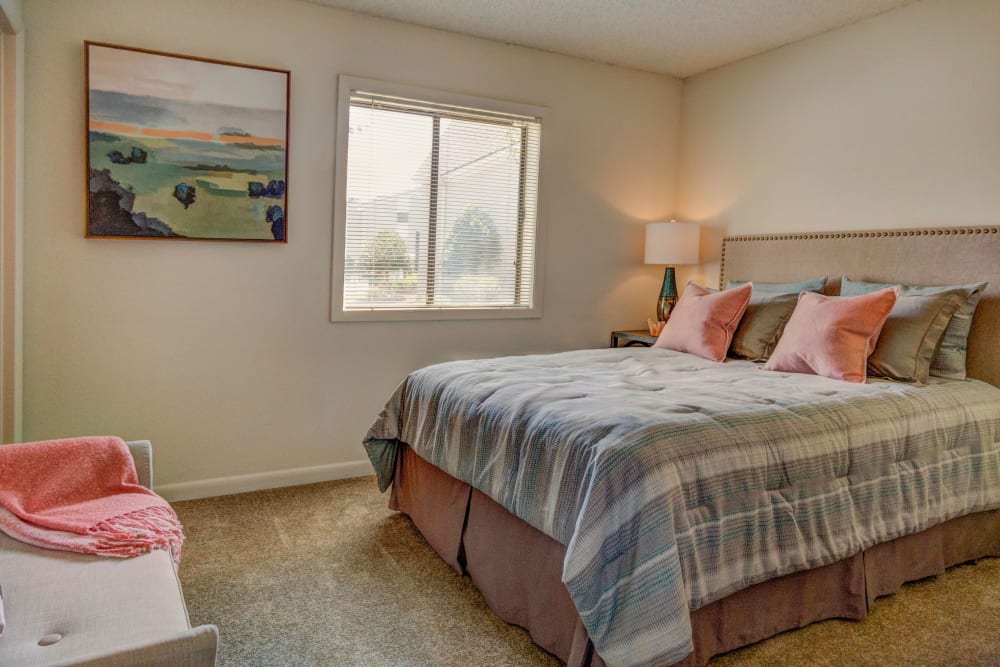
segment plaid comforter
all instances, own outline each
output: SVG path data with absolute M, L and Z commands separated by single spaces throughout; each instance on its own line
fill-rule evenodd
M 939 381 L 923 387 L 885 382 L 858 385 L 814 376 L 762 371 L 748 362 L 713 363 L 669 350 L 622 348 L 444 363 L 414 372 L 398 387 L 364 439 L 383 491 L 391 483 L 398 443 L 407 443 L 424 459 L 488 495 L 518 517 L 567 546 L 563 578 L 599 655 L 611 666 L 671 665 L 692 651 L 689 611 L 763 580 L 830 563 L 872 546 L 967 513 L 1000 507 L 1000 389 L 977 381 Z

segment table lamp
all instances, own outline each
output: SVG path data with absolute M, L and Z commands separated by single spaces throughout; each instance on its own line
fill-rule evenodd
M 666 264 L 663 282 L 656 310 L 658 320 L 666 321 L 678 299 L 674 265 L 695 264 L 699 263 L 699 225 L 695 223 L 670 221 L 647 224 L 645 230 L 645 264 Z

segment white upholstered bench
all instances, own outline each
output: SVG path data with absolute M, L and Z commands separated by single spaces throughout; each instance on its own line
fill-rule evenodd
M 20 542 L 0 533 L 0 574 L 7 628 L 0 638 L 0 666 L 32 667 L 44 665 L 78 665 L 109 667 L 204 667 L 214 665 L 218 639 L 217 627 L 208 625 L 191 628 L 178 578 L 168 553 L 160 549 L 132 559 L 107 558 L 38 548 Z M 147 441 L 128 442 L 142 485 L 152 488 L 151 444 Z

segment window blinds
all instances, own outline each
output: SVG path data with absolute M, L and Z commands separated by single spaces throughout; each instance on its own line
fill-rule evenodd
M 357 91 L 351 91 L 349 112 L 343 306 L 345 310 L 386 310 L 486 308 L 531 308 L 534 271 L 540 134 L 541 128 L 538 118 Z

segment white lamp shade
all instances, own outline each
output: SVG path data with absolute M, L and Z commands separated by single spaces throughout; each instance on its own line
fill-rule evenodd
M 698 264 L 698 239 L 700 230 L 697 222 L 651 222 L 646 227 L 646 264 Z

